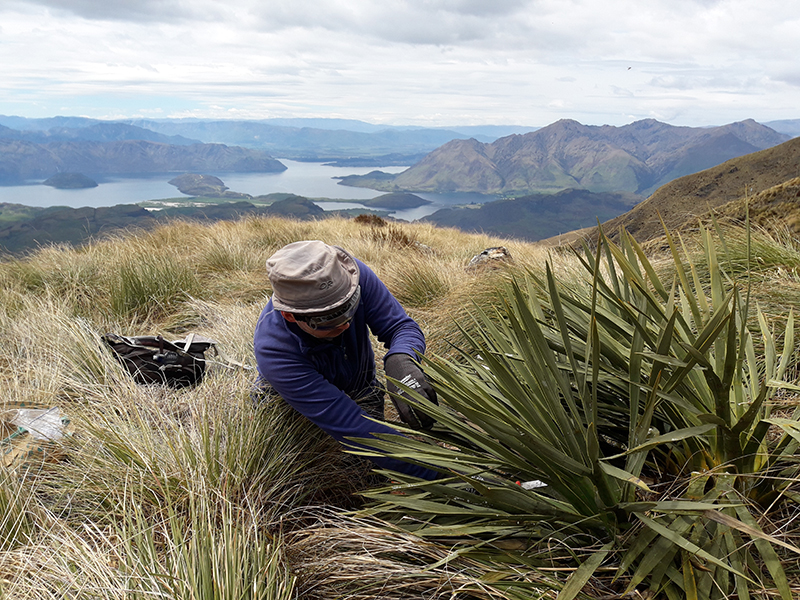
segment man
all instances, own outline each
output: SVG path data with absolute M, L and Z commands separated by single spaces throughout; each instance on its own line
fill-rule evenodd
M 425 341 L 422 332 L 371 269 L 344 250 L 318 241 L 300 241 L 286 245 L 267 260 L 267 270 L 274 294 L 262 312 L 255 329 L 254 344 L 257 367 L 262 378 L 295 409 L 342 444 L 354 445 L 347 438 L 370 438 L 374 434 L 398 434 L 396 430 L 384 423 L 377 423 L 366 418 L 384 419 L 384 390 L 377 381 L 375 359 L 369 336 L 369 330 L 388 348 L 384 361 L 384 369 L 387 376 L 403 383 L 436 403 L 436 395 L 415 360 L 416 353 L 424 353 Z M 380 467 L 427 479 L 435 479 L 438 475 L 434 470 L 382 456 L 370 459 Z M 393 398 L 401 418 L 414 428 L 429 428 L 434 421 L 403 402 Z M 389 391 L 400 391 L 389 381 Z

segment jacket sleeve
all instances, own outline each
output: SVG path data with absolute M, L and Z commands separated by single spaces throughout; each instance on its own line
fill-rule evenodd
M 426 346 L 424 336 L 419 326 L 406 312 L 398 301 L 390 292 L 386 286 L 368 266 L 358 260 L 360 272 L 360 282 L 362 289 L 362 300 L 365 310 L 366 321 L 371 331 L 388 350 L 386 356 L 398 353 L 405 353 L 416 359 L 417 353 L 424 354 Z

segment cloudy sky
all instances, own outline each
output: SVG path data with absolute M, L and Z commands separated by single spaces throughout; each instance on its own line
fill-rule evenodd
M 0 114 L 33 117 L 77 115 L 99 118 L 140 117 L 266 118 L 279 117 L 336 117 L 399 125 L 513 124 L 543 126 L 565 117 L 590 125 L 622 125 L 645 117 L 688 126 L 717 125 L 750 118 L 762 121 L 800 118 L 800 11 L 793 0 L 334 0 L 0 0 Z

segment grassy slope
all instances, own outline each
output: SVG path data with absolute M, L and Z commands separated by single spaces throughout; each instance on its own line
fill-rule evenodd
M 343 459 L 341 453 L 275 398 L 256 410 L 247 399 L 254 372 L 213 366 L 201 387 L 177 392 L 134 386 L 99 344 L 100 333 L 183 335 L 190 331 L 216 339 L 225 355 L 253 367 L 251 342 L 254 323 L 270 291 L 263 264 L 283 244 L 300 239 L 319 239 L 345 247 L 373 267 L 427 333 L 430 353 L 447 354 L 459 343 L 458 326 L 469 327 L 468 307 L 496 303 L 507 275 L 528 268 L 540 271 L 548 257 L 560 277 L 568 279 L 577 266 L 572 258 L 537 245 L 418 224 L 373 226 L 342 219 L 306 222 L 256 217 L 207 225 L 180 223 L 100 241 L 79 250 L 63 247 L 44 249 L 26 259 L 0 262 L 0 404 L 19 401 L 59 407 L 70 419 L 75 432 L 56 462 L 29 462 L 39 473 L 23 480 L 0 472 L 0 524 L 0 598 L 99 597 L 213 597 L 215 581 L 229 581 L 226 598 L 234 597 L 234 582 L 255 589 L 266 580 L 273 586 L 254 598 L 452 598 L 455 589 L 471 589 L 470 598 L 511 598 L 510 593 L 493 587 L 485 566 L 451 555 L 446 548 L 341 512 L 354 506 L 364 472 Z M 515 262 L 502 269 L 466 270 L 470 258 L 487 247 L 506 245 Z M 771 288 L 782 288 L 790 305 L 800 298 L 797 282 L 773 264 L 763 266 Z M 525 568 L 515 576 L 545 586 L 544 574 Z M 251 568 L 268 576 L 247 580 Z M 138 589 L 138 596 L 125 593 L 126 586 Z M 190 545 L 185 537 L 188 530 L 196 536 Z M 189 577 L 214 572 L 216 577 Z
M 277 569 L 276 581 L 294 585 L 281 569 L 289 559 L 294 570 L 307 573 L 296 586 L 306 598 L 328 598 L 362 576 L 332 563 L 320 570 L 315 561 L 331 560 L 330 547 L 318 542 L 334 528 L 360 529 L 381 542 L 387 535 L 370 522 L 348 520 L 332 507 L 352 508 L 365 470 L 353 467 L 333 445 L 273 398 L 260 419 L 247 398 L 254 372 L 213 366 L 201 387 L 176 392 L 133 385 L 103 348 L 98 336 L 107 331 L 182 337 L 188 330 L 216 339 L 225 355 L 252 367 L 252 331 L 270 290 L 263 266 L 267 256 L 289 241 L 312 238 L 343 245 L 372 266 L 428 332 L 431 352 L 448 352 L 457 337 L 455 318 L 467 301 L 492 302 L 503 271 L 466 272 L 470 258 L 487 247 L 505 244 L 521 264 L 542 263 L 544 252 L 532 245 L 426 226 L 367 226 L 343 219 L 303 222 L 255 218 L 207 225 L 179 223 L 136 234 L 118 235 L 76 250 L 66 246 L 41 249 L 26 259 L 0 261 L 0 414 L 14 402 L 57 407 L 70 419 L 75 434 L 51 463 L 28 462 L 40 473 L 19 483 L 16 475 L 0 472 L 0 598 L 37 598 L 100 594 L 105 598 L 122 598 L 133 580 L 141 594 L 159 592 L 171 597 L 211 597 L 210 583 L 188 582 L 181 573 L 196 571 L 203 559 L 226 571 L 220 578 L 242 578 L 247 564 L 258 570 Z M 475 581 L 482 573 L 453 577 L 442 567 L 425 574 L 418 568 L 388 576 L 382 569 L 367 598 L 388 580 L 408 584 L 410 597 Z M 361 552 L 355 545 L 336 559 L 356 563 Z M 182 537 L 188 529 L 198 535 L 198 546 L 187 546 Z M 418 552 L 430 556 L 447 551 L 421 544 Z M 231 563 L 213 557 L 230 549 Z M 320 511 L 306 506 L 329 506 L 324 520 Z M 157 562 L 146 550 L 155 542 Z M 222 528 L 209 531 L 207 517 Z M 395 565 L 390 556 L 375 561 Z
M 769 231 L 787 231 L 794 236 L 800 235 L 800 177 L 796 177 L 771 187 L 757 194 L 742 197 L 722 205 L 712 211 L 717 217 L 735 222 L 743 223 L 748 216 L 752 223 Z
M 713 209 L 743 197 L 746 193 L 753 196 L 800 175 L 800 138 L 795 138 L 778 146 L 730 160 L 713 168 L 675 180 L 659 188 L 655 193 L 628 212 L 604 223 L 603 228 L 609 233 L 615 232 L 620 228 L 625 228 L 641 241 L 649 239 L 661 233 L 659 214 L 671 229 L 691 220 L 695 220 Z

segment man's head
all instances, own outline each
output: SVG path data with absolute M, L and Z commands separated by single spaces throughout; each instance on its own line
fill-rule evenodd
M 270 257 L 266 263 L 268 275 L 273 289 L 272 305 L 290 321 L 297 322 L 301 329 L 319 337 L 329 337 L 333 334 L 337 335 L 346 329 L 356 310 L 360 297 L 358 265 L 353 257 L 341 248 L 327 245 L 320 241 L 300 241 L 285 246 Z

